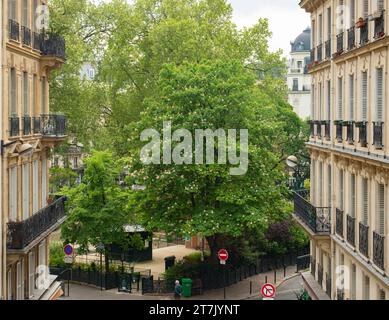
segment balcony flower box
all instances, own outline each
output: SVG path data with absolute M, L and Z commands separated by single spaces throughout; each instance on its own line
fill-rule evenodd
M 359 28 L 363 28 L 365 26 L 366 22 L 361 16 L 356 23 L 356 27 Z

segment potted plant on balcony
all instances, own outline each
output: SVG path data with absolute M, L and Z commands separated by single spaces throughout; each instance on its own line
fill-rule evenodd
M 359 28 L 361 28 L 365 26 L 366 22 L 363 17 L 360 17 L 357 21 L 356 23 L 356 27 Z

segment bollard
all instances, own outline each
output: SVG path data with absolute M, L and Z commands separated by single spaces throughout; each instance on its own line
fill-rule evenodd
M 274 270 L 274 284 L 278 283 L 277 282 L 277 270 Z
M 252 294 L 252 281 L 250 281 L 250 297 Z
M 286 276 L 286 266 L 284 266 L 284 279 Z
M 268 283 L 268 276 L 266 274 L 265 279 L 265 283 Z

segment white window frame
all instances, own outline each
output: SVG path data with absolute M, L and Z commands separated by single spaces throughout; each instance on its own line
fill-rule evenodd
M 17 168 L 16 166 L 14 167 L 9 168 L 9 220 L 12 221 L 17 221 L 17 215 L 18 205 L 17 201 L 18 195 L 17 189 L 18 191 L 18 189 Z
M 23 208 L 23 220 L 25 220 L 29 218 L 30 214 L 30 163 L 26 163 L 22 165 L 22 177 L 23 181 L 22 188 Z

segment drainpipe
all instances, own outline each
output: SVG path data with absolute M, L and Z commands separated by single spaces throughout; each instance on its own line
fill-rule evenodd
M 6 256 L 4 243 L 5 231 L 5 227 L 3 224 L 3 216 L 4 212 L 3 207 L 3 157 L 4 156 L 0 155 L 0 229 L 0 293 L 0 300 L 5 299 L 5 289 L 6 283 L 5 279 L 6 271 Z M 0 1 L 0 66 L 0 129 L 0 139 L 3 140 L 3 130 L 4 112 L 3 108 L 4 96 L 3 97 L 4 92 L 3 85 L 4 57 L 3 57 L 5 48 L 3 36 L 5 32 L 5 26 L 3 22 L 4 10 L 4 1 Z

